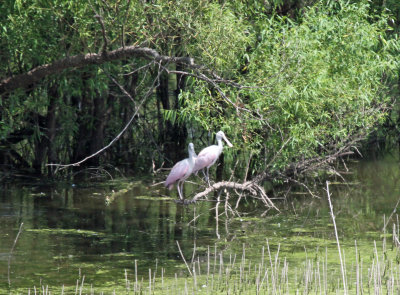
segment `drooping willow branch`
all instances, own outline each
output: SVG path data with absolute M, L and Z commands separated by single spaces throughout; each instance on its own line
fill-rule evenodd
M 197 71 L 196 73 L 192 72 L 184 71 L 171 70 L 166 67 L 161 67 L 169 74 L 176 74 L 194 77 L 195 78 L 206 82 L 216 89 L 216 90 L 225 101 L 236 109 L 236 112 L 243 111 L 251 114 L 254 112 L 236 103 L 234 103 L 224 92 L 218 85 L 218 83 L 228 84 L 238 89 L 242 89 L 246 87 L 242 85 L 235 83 L 229 80 L 223 79 L 217 75 L 213 72 L 209 73 L 213 78 L 209 77 L 198 69 L 205 68 L 198 66 L 195 67 L 191 67 L 196 69 Z
M 47 166 L 53 166 L 57 167 L 56 172 L 60 169 L 64 169 L 68 167 L 75 166 L 79 166 L 83 163 L 92 158 L 100 154 L 113 145 L 125 132 L 131 124 L 138 113 L 140 109 L 143 104 L 152 93 L 159 79 L 160 71 L 158 75 L 154 81 L 153 84 L 147 92 L 146 94 L 139 104 L 134 106 L 135 110 L 134 114 L 133 114 L 128 122 L 118 135 L 105 146 L 96 152 L 92 154 L 77 162 L 69 164 L 47 164 Z M 129 97 L 134 104 L 134 100 L 129 93 L 125 90 L 123 86 L 119 84 L 116 80 L 110 77 L 113 82 L 118 86 L 125 95 Z

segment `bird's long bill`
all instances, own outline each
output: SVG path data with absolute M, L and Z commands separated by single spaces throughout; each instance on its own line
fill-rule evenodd
M 225 135 L 224 133 L 223 138 L 229 147 L 233 147 L 233 146 L 230 141 L 229 141 Z

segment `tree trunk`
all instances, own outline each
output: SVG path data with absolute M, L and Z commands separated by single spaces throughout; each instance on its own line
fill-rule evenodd
M 53 148 L 52 147 L 52 142 L 55 136 L 55 128 L 56 118 L 55 114 L 56 106 L 56 98 L 58 93 L 57 89 L 59 85 L 54 85 L 49 88 L 48 93 L 49 99 L 49 103 L 46 116 L 44 117 L 37 115 L 37 123 L 41 134 L 35 144 L 34 151 L 35 158 L 34 159 L 32 165 L 35 174 L 40 175 L 44 174 L 43 168 L 45 164 L 46 157 L 47 155 L 48 161 L 52 160 L 56 161 Z M 51 175 L 50 169 L 48 174 Z
M 46 126 L 45 124 L 45 120 L 42 119 L 40 115 L 36 114 L 36 118 L 35 122 L 40 133 L 37 138 L 34 139 L 34 158 L 32 162 L 32 167 L 34 171 L 34 174 L 39 175 L 43 174 L 42 173 L 42 168 L 44 160 L 46 156 L 47 148 L 47 142 L 45 136 L 46 135 L 41 135 L 46 133 L 41 131 L 44 130 Z
M 222 153 L 219 158 L 217 162 L 216 177 L 216 182 L 218 182 L 222 181 L 223 177 L 224 163 L 224 154 Z
M 83 93 L 81 97 L 73 97 L 73 103 L 78 109 L 77 113 L 78 133 L 75 137 L 71 162 L 77 162 L 88 156 L 89 150 L 89 141 L 92 136 L 91 121 L 93 118 L 93 103 L 89 97 L 87 93 Z M 83 82 L 87 77 L 84 76 L 86 75 L 82 75 Z M 73 168 L 79 170 L 79 166 L 78 168 Z
M 179 151 L 178 157 L 181 158 L 186 158 L 187 156 L 187 147 L 186 145 L 188 134 L 187 130 L 186 125 L 182 124 L 182 125 L 175 124 L 174 127 L 174 138 L 176 138 L 176 150 Z M 179 74 L 177 74 L 176 79 L 177 79 L 177 83 L 175 93 L 175 110 L 179 110 L 181 106 L 180 107 L 179 97 L 180 93 L 184 90 L 185 84 L 186 76 Z M 179 71 L 183 71 L 184 69 L 185 68 L 181 65 L 177 64 L 176 66 L 176 70 Z
M 108 121 L 108 115 L 109 111 L 107 110 L 106 99 L 100 96 L 93 99 L 94 105 L 94 111 L 93 115 L 94 123 L 92 134 L 89 144 L 89 154 L 93 154 L 99 150 L 104 146 L 104 130 L 106 125 Z M 99 166 L 100 162 L 100 157 L 94 157 L 88 160 L 88 164 L 92 166 Z
M 52 96 L 50 98 L 50 103 L 48 108 L 47 129 L 47 149 L 48 163 L 56 163 L 58 162 L 58 158 L 55 150 L 53 145 L 53 141 L 56 135 L 56 109 L 57 111 L 56 98 Z M 53 171 L 51 167 L 49 167 L 48 170 L 48 176 L 51 177 L 53 176 Z
M 162 125 L 160 131 L 159 129 L 160 135 L 160 143 L 164 145 L 164 152 L 165 156 L 175 162 L 177 159 L 175 147 L 175 140 L 174 136 L 173 127 L 170 121 L 164 121 L 166 122 Z M 157 95 L 160 102 L 164 110 L 170 110 L 171 108 L 168 91 L 169 91 L 168 83 L 169 81 L 167 74 L 164 73 L 160 75 L 159 84 L 157 88 Z M 163 120 L 161 117 L 161 122 Z

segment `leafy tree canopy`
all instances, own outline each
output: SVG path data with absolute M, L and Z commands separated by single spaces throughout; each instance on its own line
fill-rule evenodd
M 135 169 L 142 169 L 152 163 L 158 167 L 166 160 L 186 154 L 186 140 L 193 140 L 198 150 L 205 144 L 201 134 L 222 129 L 235 144 L 235 149 L 225 150 L 229 160 L 238 159 L 244 167 L 249 159 L 252 172 L 274 171 L 294 174 L 314 169 L 336 157 L 353 151 L 352 147 L 383 122 L 392 102 L 397 83 L 396 73 L 399 47 L 391 12 L 367 1 L 278 1 L 246 3 L 241 1 L 221 3 L 206 1 L 146 1 L 133 0 L 90 2 L 80 1 L 6 0 L 0 3 L 0 76 L 4 79 L 71 57 L 93 53 L 105 59 L 85 66 L 77 65 L 47 76 L 34 85 L 0 94 L 1 116 L 0 132 L 3 164 L 33 166 L 40 172 L 47 171 L 45 164 L 55 162 L 70 163 L 98 150 L 113 139 L 129 123 L 135 125 L 94 164 L 111 163 L 118 165 L 124 162 L 136 163 Z M 107 53 L 113 50 L 124 50 L 130 46 L 152 50 L 166 59 L 162 61 L 146 53 L 107 60 Z M 179 64 L 173 57 L 193 57 L 195 64 Z M 130 120 L 135 108 L 140 109 L 138 119 Z M 177 136 L 184 139 L 179 144 L 171 145 Z M 180 152 L 169 154 L 171 150 Z

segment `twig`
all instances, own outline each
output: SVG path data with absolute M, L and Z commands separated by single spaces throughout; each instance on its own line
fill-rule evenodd
M 128 0 L 127 4 L 127 8 L 125 12 L 124 20 L 122 24 L 122 32 L 121 37 L 122 47 L 125 47 L 125 24 L 127 20 L 128 15 L 131 10 L 130 8 L 131 0 Z
M 102 35 L 104 43 L 102 49 L 102 55 L 106 56 L 107 55 L 108 41 L 106 34 L 106 32 L 104 22 L 102 16 L 96 13 L 94 17 L 97 19 L 101 26 L 102 31 Z
M 10 272 L 11 268 L 11 261 L 12 255 L 14 250 L 19 237 L 22 231 L 23 223 L 21 223 L 19 229 L 19 230 L 15 239 L 12 247 L 9 254 L 8 265 L 8 282 L 10 288 L 11 286 Z
M 110 79 L 118 86 L 125 96 L 126 96 L 131 100 L 134 105 L 136 105 L 136 104 L 133 98 L 121 84 L 109 74 L 106 71 L 105 73 L 109 78 Z
M 253 156 L 253 152 L 251 150 L 250 153 L 249 158 L 247 162 L 246 167 L 244 178 L 244 181 L 247 181 L 248 174 L 250 167 L 250 163 Z
M 329 181 L 326 181 L 326 188 L 329 205 L 330 209 L 331 217 L 333 222 L 336 240 L 338 248 L 340 262 L 341 264 L 341 269 L 343 282 L 344 294 L 347 295 L 347 289 L 345 276 L 345 272 L 344 265 L 342 257 L 340 245 L 335 218 L 333 211 L 333 207 L 331 202 L 329 188 Z
M 160 181 L 162 182 L 155 183 L 149 186 L 152 187 L 157 186 L 165 183 L 165 181 Z
M 66 165 L 60 164 L 46 164 L 46 166 L 56 166 L 57 168 L 55 172 L 56 174 L 58 170 L 64 169 L 71 166 L 78 166 L 89 159 L 94 157 L 101 153 L 113 145 L 113 143 L 117 141 L 128 128 L 133 121 L 137 114 L 139 110 L 139 107 L 132 116 L 128 123 L 126 125 L 118 135 L 107 145 L 96 152 L 77 162 L 70 164 L 64 164 Z M 140 105 L 145 101 L 143 100 L 141 104 Z
M 192 222 L 195 223 L 195 221 L 203 214 L 198 214 L 200 215 L 195 216 L 191 221 L 187 223 L 187 227 L 188 225 L 189 227 Z
M 134 70 L 128 73 L 122 74 L 120 75 L 125 76 L 133 75 L 135 73 L 141 71 L 139 70 L 150 68 L 154 63 L 154 61 L 152 61 L 147 64 L 138 68 L 137 68 Z
M 269 162 L 267 165 L 267 167 L 269 167 L 273 164 L 276 159 L 282 152 L 284 148 L 289 142 L 292 138 L 293 137 L 289 137 L 282 145 L 280 149 L 278 151 Z M 283 142 L 283 137 L 282 140 Z

